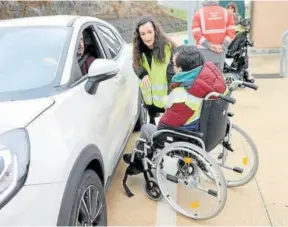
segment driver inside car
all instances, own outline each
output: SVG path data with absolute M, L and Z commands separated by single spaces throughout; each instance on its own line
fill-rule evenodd
M 87 74 L 90 66 L 95 59 L 88 51 L 85 51 L 85 44 L 83 34 L 81 33 L 79 44 L 77 51 L 77 57 L 80 68 L 83 76 Z

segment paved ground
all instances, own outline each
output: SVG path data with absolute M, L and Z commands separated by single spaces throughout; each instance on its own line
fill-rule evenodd
M 228 196 L 226 205 L 224 209 L 216 218 L 205 221 L 198 221 L 190 220 L 176 213 L 163 201 L 157 203 L 148 199 L 144 193 L 143 188 L 144 179 L 142 175 L 129 179 L 129 186 L 136 196 L 129 198 L 125 195 L 122 185 L 122 180 L 126 165 L 121 161 L 118 167 L 111 186 L 108 192 L 107 202 L 108 207 L 109 225 L 117 226 L 130 225 L 140 226 L 164 225 L 168 226 L 199 225 L 214 225 L 249 226 L 253 225 L 272 226 L 278 225 L 283 226 L 288 225 L 288 198 L 287 194 L 288 188 L 287 174 L 288 176 L 287 159 L 288 142 L 287 144 L 288 132 L 287 133 L 288 124 L 287 118 L 288 114 L 287 100 L 288 94 L 288 79 L 260 79 L 256 81 L 259 86 L 259 91 L 247 90 L 248 89 L 237 91 L 234 96 L 237 98 L 237 103 L 232 108 L 235 115 L 234 119 L 253 139 L 258 148 L 260 163 L 258 172 L 255 179 L 245 186 L 228 190 Z M 278 73 L 277 58 L 272 56 L 261 57 L 257 56 L 257 58 L 252 58 L 252 63 L 254 72 L 261 73 Z M 126 148 L 126 152 L 130 152 L 134 142 L 139 135 L 136 133 L 132 135 L 129 143 Z

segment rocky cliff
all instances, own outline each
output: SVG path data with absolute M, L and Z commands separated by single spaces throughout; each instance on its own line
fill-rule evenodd
M 134 22 L 136 21 L 137 17 L 148 14 L 153 15 L 161 24 L 166 32 L 177 32 L 186 30 L 186 22 L 173 17 L 169 14 L 154 1 L 103 1 L 97 0 L 99 1 L 0 1 L 0 19 L 14 18 L 32 16 L 58 15 L 62 14 L 77 15 L 84 15 L 96 17 L 106 20 L 115 26 L 119 31 L 127 42 L 130 42 L 132 37 L 132 31 L 134 27 Z

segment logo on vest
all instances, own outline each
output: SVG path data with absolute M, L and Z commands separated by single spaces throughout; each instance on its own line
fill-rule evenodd
M 224 18 L 217 12 L 210 12 L 208 18 L 206 19 L 211 20 L 220 20 Z

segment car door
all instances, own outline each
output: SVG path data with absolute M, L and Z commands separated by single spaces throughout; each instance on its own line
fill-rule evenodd
M 127 67 L 131 67 L 131 65 L 127 65 L 127 55 L 124 54 L 124 42 L 116 35 L 120 36 L 114 31 L 114 29 L 107 25 L 102 23 L 96 23 L 97 31 L 102 42 L 105 47 L 107 56 L 108 56 L 116 62 L 119 68 L 119 73 L 115 78 L 115 82 L 117 87 L 116 98 L 116 105 L 114 110 L 116 115 L 115 124 L 116 128 L 115 135 L 120 140 L 115 141 L 115 150 L 113 154 L 111 154 L 111 160 L 112 166 L 117 164 L 121 149 L 124 148 L 125 143 L 128 135 L 128 131 L 131 127 L 132 120 L 131 115 L 132 111 L 132 106 L 130 102 L 130 99 L 132 95 L 129 82 L 128 73 Z
M 98 147 L 102 154 L 104 163 L 106 179 L 108 177 L 107 173 L 111 170 L 111 154 L 115 153 L 116 145 L 118 140 L 117 135 L 117 120 L 118 115 L 117 111 L 117 107 L 119 100 L 117 80 L 113 78 L 100 82 L 97 88 L 96 94 L 90 94 L 86 91 L 86 87 L 88 80 L 88 75 L 82 75 L 78 62 L 77 53 L 80 37 L 80 33 L 75 47 L 69 47 L 75 49 L 74 59 L 73 59 L 69 89 L 57 96 L 57 100 L 58 106 L 55 114 L 60 128 L 64 130 L 62 132 L 67 140 L 67 146 L 69 146 L 70 154 L 69 160 L 74 160 L 82 149 L 88 146 L 95 145 Z M 90 33 L 95 45 L 90 46 L 96 55 L 96 47 L 99 55 L 98 58 L 107 58 L 97 34 L 95 32 L 93 24 L 83 27 L 79 33 L 85 30 L 89 29 Z M 85 49 L 92 40 L 91 40 L 85 44 Z M 95 61 L 97 61 L 97 55 L 96 57 Z

